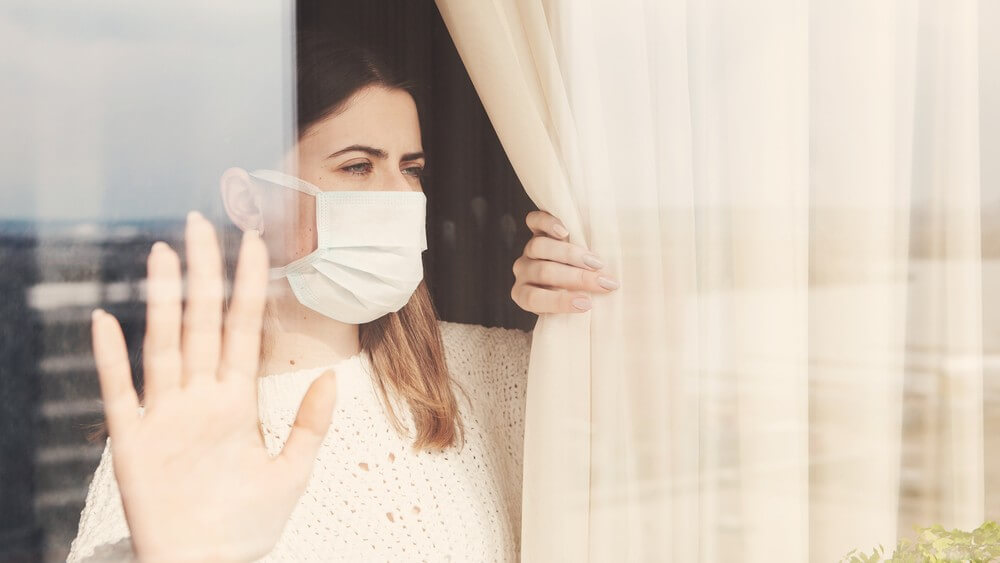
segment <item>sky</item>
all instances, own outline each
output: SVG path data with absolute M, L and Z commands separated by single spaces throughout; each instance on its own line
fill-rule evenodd
M 291 137 L 292 46 L 289 40 L 294 15 L 290 2 L 272 0 L 170 1 L 131 3 L 106 0 L 5 2 L 0 9 L 0 72 L 5 78 L 0 94 L 3 128 L 0 137 L 0 168 L 5 172 L 0 193 L 0 219 L 102 220 L 182 218 L 189 209 L 218 210 L 218 176 L 227 166 L 269 167 Z

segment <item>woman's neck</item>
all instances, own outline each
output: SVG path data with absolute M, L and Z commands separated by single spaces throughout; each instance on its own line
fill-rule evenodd
M 360 353 L 359 326 L 338 321 L 321 314 L 299 303 L 286 284 L 273 289 L 268 303 L 269 319 L 265 341 L 265 354 L 261 367 L 262 375 L 275 374 L 330 365 Z

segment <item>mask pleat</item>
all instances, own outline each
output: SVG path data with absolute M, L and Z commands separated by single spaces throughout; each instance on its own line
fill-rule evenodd
M 315 264 L 316 270 L 333 282 L 343 287 L 350 287 L 358 297 L 362 298 L 364 302 L 368 302 L 380 306 L 391 306 L 399 300 L 399 291 L 393 280 L 386 279 L 367 271 L 359 270 L 335 263 L 320 261 Z
M 314 195 L 316 199 L 316 228 L 318 249 L 282 268 L 271 268 L 271 279 L 287 278 L 298 300 L 306 306 L 331 318 L 350 323 L 365 323 L 400 309 L 410 298 L 423 277 L 422 251 L 426 249 L 426 196 L 422 193 L 391 191 L 336 191 L 324 190 L 305 181 L 277 171 L 260 170 L 252 174 L 253 178 Z

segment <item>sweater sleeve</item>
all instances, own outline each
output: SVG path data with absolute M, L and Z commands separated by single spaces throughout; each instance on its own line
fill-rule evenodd
M 528 364 L 530 353 L 532 333 L 514 329 L 488 328 L 484 331 L 486 337 L 481 350 L 484 356 L 482 377 L 483 389 L 490 396 L 489 400 L 492 422 L 498 430 L 502 430 L 500 438 L 508 456 L 513 463 L 517 481 L 519 484 L 523 462 L 523 449 L 525 406 Z
M 441 327 L 450 371 L 470 397 L 476 417 L 486 425 L 485 431 L 503 460 L 502 480 L 512 507 L 512 520 L 516 534 L 520 528 L 520 512 L 523 457 L 524 420 L 528 366 L 533 333 L 516 329 L 492 328 L 469 324 L 442 322 Z M 459 400 L 464 402 L 464 397 L 459 393 Z
M 82 561 L 86 563 L 112 561 L 118 562 L 135 560 L 130 536 L 113 467 L 110 442 L 108 437 L 103 453 L 88 490 L 85 506 L 81 514 L 77 537 L 73 540 L 67 560 L 68 563 Z

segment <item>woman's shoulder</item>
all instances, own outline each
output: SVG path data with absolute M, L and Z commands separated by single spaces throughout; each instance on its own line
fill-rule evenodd
M 501 327 L 488 327 L 483 325 L 445 321 L 438 321 L 444 343 L 447 351 L 462 352 L 466 355 L 478 356 L 503 354 L 507 353 L 520 354 L 530 349 L 532 333 L 524 330 Z
M 444 321 L 439 321 L 441 333 L 449 369 L 454 372 L 484 372 L 503 373 L 520 372 L 526 370 L 531 344 L 532 333 L 524 330 L 499 327 L 487 327 L 482 325 Z

